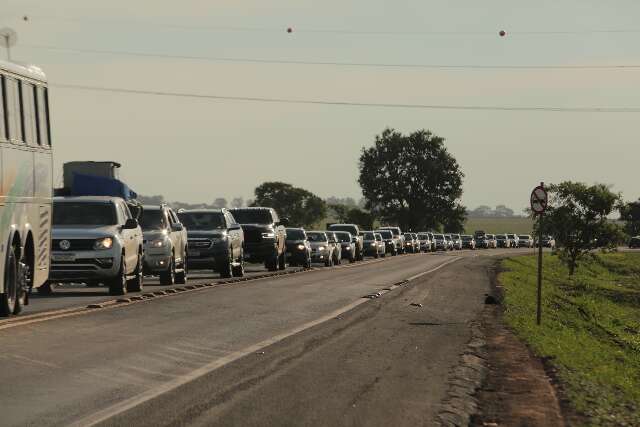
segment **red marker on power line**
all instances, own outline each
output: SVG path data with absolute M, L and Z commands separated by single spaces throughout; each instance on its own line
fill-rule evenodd
M 287 29 L 287 33 L 291 33 L 293 32 L 293 28 L 292 27 L 288 27 Z
M 499 31 L 499 36 L 502 37 L 506 36 L 506 31 L 502 30 Z

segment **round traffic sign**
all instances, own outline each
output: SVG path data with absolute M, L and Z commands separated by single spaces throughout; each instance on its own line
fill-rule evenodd
M 530 199 L 531 207 L 532 211 L 537 214 L 542 214 L 546 210 L 548 201 L 548 195 L 546 191 L 543 186 L 538 186 L 532 191 Z

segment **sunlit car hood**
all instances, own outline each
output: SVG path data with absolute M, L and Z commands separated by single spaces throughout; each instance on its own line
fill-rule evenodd
M 108 226 L 56 226 L 52 227 L 52 238 L 57 239 L 72 239 L 79 238 L 83 239 L 104 237 L 118 235 L 120 226 L 116 225 L 112 225 Z

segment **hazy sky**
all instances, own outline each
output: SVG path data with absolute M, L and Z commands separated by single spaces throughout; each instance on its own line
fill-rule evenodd
M 334 62 L 477 65 L 640 65 L 640 4 L 637 0 L 487 1 L 368 0 L 126 1 L 59 0 L 55 1 L 0 0 L 0 25 L 16 28 L 20 41 L 13 51 L 13 58 L 42 66 L 52 83 L 73 84 L 231 96 L 410 104 L 579 107 L 640 107 L 640 69 L 449 69 L 348 67 L 317 65 L 242 63 L 82 53 L 33 48 L 39 46 L 153 53 L 173 55 Z M 530 189 L 540 181 L 553 182 L 568 179 L 611 184 L 628 199 L 638 199 L 637 173 L 640 150 L 640 113 L 591 113 L 434 110 L 264 103 L 95 92 L 63 88 L 51 88 L 56 170 L 59 179 L 62 162 L 73 160 L 115 160 L 123 163 L 122 175 L 140 194 L 163 194 L 170 200 L 211 202 L 214 197 L 251 196 L 254 187 L 265 180 L 280 180 L 309 189 L 320 196 L 361 196 L 357 180 L 357 162 L 361 148 L 370 144 L 386 125 L 407 132 L 424 127 L 444 137 L 465 173 L 463 203 L 468 206 L 504 203 L 518 211 L 527 205 Z M 503 38 L 497 35 L 502 28 L 509 34 Z

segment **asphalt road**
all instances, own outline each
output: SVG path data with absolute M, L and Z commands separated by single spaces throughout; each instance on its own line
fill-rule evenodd
M 445 390 L 449 369 L 456 361 L 470 335 L 468 323 L 480 312 L 489 283 L 484 269 L 493 256 L 528 252 L 522 249 L 410 255 L 250 281 L 214 286 L 137 302 L 47 318 L 42 312 L 37 322 L 0 323 L 0 397 L 3 425 L 91 425 L 100 423 L 122 425 L 428 425 Z M 361 297 L 378 291 L 387 292 L 376 300 Z M 405 279 L 413 279 L 407 285 L 394 286 Z

